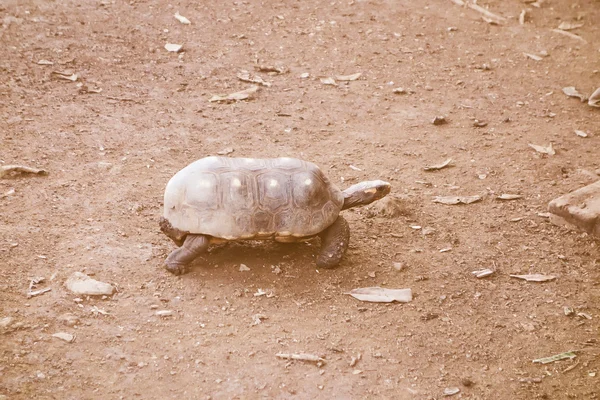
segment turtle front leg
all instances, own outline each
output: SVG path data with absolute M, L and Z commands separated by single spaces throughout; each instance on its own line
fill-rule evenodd
M 171 252 L 165 261 L 165 266 L 167 270 L 175 275 L 180 275 L 185 273 L 188 265 L 200 254 L 207 251 L 209 246 L 209 237 L 202 235 L 188 234 L 185 239 L 182 246 Z
M 350 230 L 347 221 L 340 215 L 332 225 L 318 235 L 321 237 L 321 251 L 317 259 L 316 263 L 319 268 L 333 268 L 339 264 L 348 247 L 350 235 Z

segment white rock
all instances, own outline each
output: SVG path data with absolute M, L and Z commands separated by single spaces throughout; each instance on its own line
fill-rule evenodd
M 159 310 L 158 312 L 157 310 L 155 314 L 158 316 L 165 317 L 174 315 L 172 310 Z
M 13 320 L 13 318 L 9 316 L 10 317 L 5 317 L 1 319 L 0 320 L 0 328 L 7 328 L 12 324 Z
M 80 295 L 112 295 L 115 291 L 114 287 L 109 284 L 91 278 L 87 275 L 79 272 L 75 272 L 65 281 L 65 285 L 72 293 Z
M 250 268 L 248 267 L 244 264 L 240 264 L 240 266 L 239 271 L 242 272 L 246 271 L 250 271 Z
M 52 336 L 59 339 L 63 340 L 70 343 L 74 341 L 75 338 L 74 335 L 68 333 L 62 332 L 58 332 L 52 335 Z

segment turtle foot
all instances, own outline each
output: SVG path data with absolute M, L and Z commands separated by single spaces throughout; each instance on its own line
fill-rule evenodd
M 167 270 L 175 275 L 181 275 L 186 273 L 191 262 L 199 255 L 207 250 L 209 246 L 209 240 L 207 236 L 202 235 L 188 234 L 182 246 L 172 251 L 165 261 L 165 267 Z
M 338 216 L 337 220 L 321 234 L 321 251 L 316 261 L 317 267 L 325 269 L 331 269 L 336 267 L 340 262 L 348 247 L 350 234 L 349 226 L 346 220 L 342 216 Z

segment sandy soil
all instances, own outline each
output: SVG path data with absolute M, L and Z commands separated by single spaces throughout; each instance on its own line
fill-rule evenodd
M 458 399 L 596 399 L 600 397 L 600 273 L 598 242 L 583 234 L 552 225 L 545 215 L 549 200 L 600 178 L 599 111 L 561 93 L 564 86 L 574 86 L 586 95 L 599 86 L 599 1 L 564 2 L 480 1 L 480 5 L 505 18 L 498 26 L 484 21 L 481 13 L 446 0 L 408 1 L 235 1 L 219 2 L 7 0 L 0 4 L 0 162 L 45 168 L 47 176 L 10 175 L 0 181 L 0 399 L 256 399 L 441 399 L 448 388 L 459 388 Z M 158 229 L 163 192 L 169 178 L 188 163 L 230 147 L 233 157 L 297 156 L 317 163 L 340 188 L 365 179 L 388 179 L 403 208 L 396 218 L 380 214 L 376 205 L 344 212 L 352 227 L 351 247 L 338 269 L 317 271 L 314 264 L 318 240 L 307 244 L 239 243 L 216 247 L 179 278 L 162 269 L 163 258 L 175 247 Z M 112 298 L 78 298 L 64 287 L 65 279 L 78 270 L 119 289 Z M 413 289 L 411 303 L 378 304 L 361 302 L 346 294 L 350 289 L 369 286 Z M 249 101 L 213 103 L 208 99 L 250 87 L 235 76 L 244 69 L 270 82 Z M 434 196 L 482 196 L 482 201 L 464 206 L 433 203 Z M 276 353 L 305 353 L 322 356 L 324 365 L 278 359 Z M 525 282 L 509 275 L 534 273 L 556 276 L 550 283 Z M 531 360 L 575 350 L 576 358 L 542 365 Z M 326 86 L 320 79 L 361 72 L 360 79 Z M 586 41 L 552 31 L 562 22 L 584 24 L 570 31 Z M 28 299 L 29 282 L 36 277 L 46 278 L 33 289 L 52 288 L 49 292 Z M 453 158 L 453 166 L 429 173 L 423 168 Z M 553 145 L 556 155 L 541 155 L 528 145 Z M 471 271 L 492 268 L 495 274 L 478 280 Z M 76 336 L 72 344 L 52 336 L 59 331 Z M 166 52 L 165 43 L 183 44 L 182 53 Z M 522 194 L 521 200 L 499 201 L 498 194 Z M 258 72 L 260 66 L 284 67 L 283 73 Z M 192 22 L 186 26 L 173 17 L 178 11 Z M 435 116 L 446 116 L 446 125 L 432 125 Z M 171 317 L 156 316 L 158 310 L 171 310 Z M 519 24 L 519 13 L 527 9 L 525 24 Z M 588 138 L 578 137 L 573 130 L 587 131 Z M 75 83 L 63 78 L 76 73 Z M 251 271 L 238 271 L 243 262 Z

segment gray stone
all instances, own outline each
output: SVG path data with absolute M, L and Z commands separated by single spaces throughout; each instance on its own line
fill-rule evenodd
M 552 200 L 548 205 L 548 209 L 551 214 L 550 219 L 555 224 L 579 229 L 595 236 L 600 237 L 600 181 L 594 183 Z
M 65 285 L 72 293 L 80 295 L 112 295 L 115 290 L 111 285 L 91 278 L 87 275 L 80 272 L 75 272 L 65 281 Z

